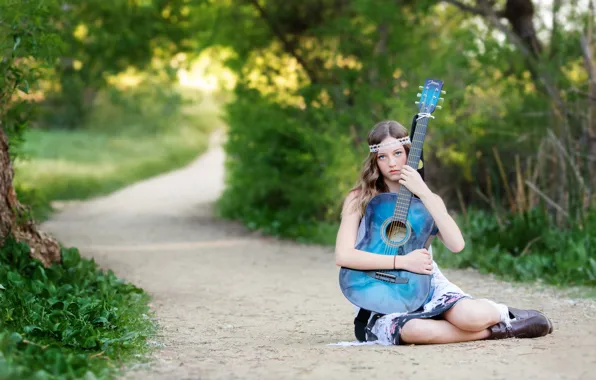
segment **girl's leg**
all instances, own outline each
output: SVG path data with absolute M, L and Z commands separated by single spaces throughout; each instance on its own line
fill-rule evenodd
M 421 319 L 412 319 L 405 323 L 401 330 L 400 337 L 402 343 L 409 344 L 438 344 L 462 342 L 485 339 L 489 337 L 491 333 L 488 329 L 474 332 L 469 331 L 465 331 L 457 327 L 445 320 Z
M 477 332 L 486 330 L 489 327 L 503 321 L 504 322 L 509 320 L 507 306 L 500 304 L 500 305 L 488 300 L 482 299 L 465 299 L 460 301 L 444 314 L 444 319 L 459 329 L 471 332 Z

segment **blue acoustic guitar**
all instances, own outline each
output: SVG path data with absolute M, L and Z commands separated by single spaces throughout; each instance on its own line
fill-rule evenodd
M 399 193 L 382 193 L 372 198 L 366 208 L 364 218 L 365 233 L 355 248 L 359 250 L 385 255 L 404 255 L 416 249 L 427 248 L 437 232 L 433 218 L 420 200 L 414 196 L 405 186 L 400 186 Z M 341 267 L 339 275 L 340 288 L 345 297 L 352 303 L 361 308 L 383 314 L 414 311 L 420 308 L 428 298 L 431 285 L 431 276 L 413 273 L 405 270 L 358 270 Z M 416 102 L 419 106 L 419 115 L 407 161 L 407 165 L 418 168 L 428 121 L 437 106 L 442 91 L 443 81 L 427 79 L 419 94 L 420 101 Z

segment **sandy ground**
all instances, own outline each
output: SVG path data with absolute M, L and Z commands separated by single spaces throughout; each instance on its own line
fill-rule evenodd
M 489 298 L 517 307 L 542 309 L 553 321 L 555 333 L 538 339 L 488 341 L 432 346 L 379 346 L 337 347 L 328 344 L 353 340 L 353 308 L 340 292 L 332 248 L 310 246 L 263 237 L 249 232 L 238 224 L 215 219 L 212 215 L 212 203 L 223 190 L 223 152 L 215 142 L 209 151 L 186 168 L 139 183 L 105 197 L 68 205 L 43 227 L 68 246 L 78 246 L 85 256 L 92 257 L 100 264 L 151 293 L 160 328 L 156 341 L 159 346 L 152 363 L 134 366 L 125 377 L 139 379 L 509 379 L 596 379 L 596 301 L 573 298 L 550 287 L 504 283 L 470 270 L 443 270 L 449 279 L 476 297 Z

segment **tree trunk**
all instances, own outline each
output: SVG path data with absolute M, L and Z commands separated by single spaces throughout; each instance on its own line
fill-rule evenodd
M 2 245 L 5 238 L 11 233 L 17 241 L 25 242 L 30 246 L 31 250 L 30 254 L 32 258 L 39 259 L 46 267 L 61 260 L 61 254 L 59 245 L 53 238 L 39 231 L 32 220 L 28 218 L 25 208 L 19 204 L 13 185 L 13 172 L 9 154 L 8 141 L 3 129 L 0 127 L 0 245 Z
M 537 37 L 533 22 L 534 11 L 534 7 L 531 0 L 507 0 L 506 7 L 502 14 L 509 22 L 516 35 L 522 40 L 530 52 L 536 57 L 541 53 L 542 49 L 541 43 Z

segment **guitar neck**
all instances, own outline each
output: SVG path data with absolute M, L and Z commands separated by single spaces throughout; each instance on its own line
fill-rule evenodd
M 428 118 L 423 118 L 416 126 L 410 150 L 408 154 L 408 159 L 406 164 L 411 167 L 417 169 L 420 161 L 424 140 L 428 123 Z M 398 220 L 404 222 L 406 221 L 411 199 L 413 195 L 405 186 L 400 186 L 400 189 L 398 193 L 394 215 Z

